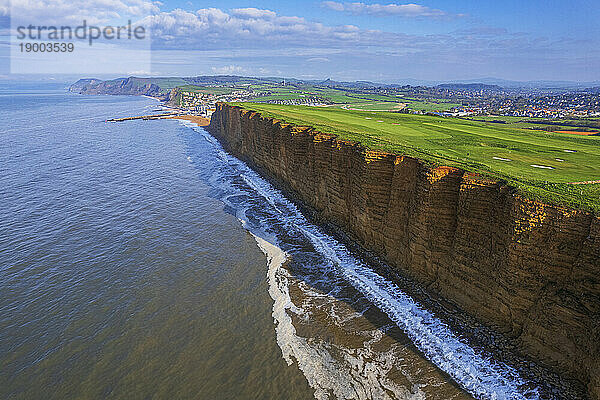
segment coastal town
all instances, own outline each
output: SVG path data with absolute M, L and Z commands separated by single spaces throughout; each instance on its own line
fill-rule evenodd
M 0 171 L 0 400 L 600 400 L 600 0 L 567 1 L 335 0 L 296 1 L 104 0 L 6 0 L 0 9 L 4 23 L 0 69 Z
M 454 116 L 477 115 L 490 115 L 552 119 L 600 117 L 600 91 L 596 90 L 551 95 L 509 96 L 492 96 L 468 102 L 464 105 L 447 110 Z
M 556 93 L 550 90 L 505 89 L 495 85 L 471 84 L 458 85 L 454 84 L 441 85 L 434 87 L 412 86 L 405 85 L 396 87 L 376 86 L 352 87 L 339 83 L 318 84 L 288 83 L 284 81 L 258 85 L 234 83 L 207 85 L 188 85 L 171 89 L 166 99 L 168 105 L 186 113 L 209 119 L 217 102 L 250 102 L 283 105 L 342 108 L 348 110 L 375 110 L 413 114 L 430 114 L 446 117 L 473 118 L 493 118 L 490 122 L 516 122 L 515 118 L 532 123 L 544 123 L 550 126 L 558 125 L 585 128 L 600 128 L 600 88 L 581 89 Z

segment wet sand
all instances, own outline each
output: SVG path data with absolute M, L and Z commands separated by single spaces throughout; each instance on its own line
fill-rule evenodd
M 207 126 L 210 124 L 210 120 L 211 119 L 200 116 L 194 115 L 181 115 L 177 116 L 173 116 L 165 117 L 165 119 L 179 119 L 189 121 L 194 123 L 198 125 L 199 126 Z

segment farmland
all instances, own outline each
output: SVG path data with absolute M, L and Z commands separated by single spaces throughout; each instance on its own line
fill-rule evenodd
M 501 124 L 425 115 L 418 115 L 384 112 L 351 110 L 322 107 L 289 106 L 260 103 L 239 103 L 245 108 L 294 124 L 312 126 L 323 132 L 335 134 L 341 138 L 359 142 L 368 147 L 413 156 L 435 165 L 451 165 L 506 181 L 531 197 L 596 211 L 600 210 L 600 184 L 569 185 L 573 182 L 594 181 L 600 179 L 600 137 L 561 134 L 518 128 Z
M 421 112 L 442 111 L 461 105 L 458 103 L 440 99 L 428 99 L 405 96 L 401 93 L 384 94 L 371 90 L 344 87 L 340 86 L 336 87 L 305 83 L 287 84 L 280 82 L 263 82 L 258 83 L 254 82 L 239 82 L 220 86 L 192 85 L 183 85 L 178 87 L 179 92 L 208 94 L 216 96 L 226 96 L 220 100 L 227 101 L 237 98 L 259 103 L 308 104 L 320 103 L 339 108 L 386 111 L 412 110 Z

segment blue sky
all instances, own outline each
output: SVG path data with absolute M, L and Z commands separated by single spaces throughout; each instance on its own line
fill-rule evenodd
M 409 78 L 424 80 L 454 80 L 493 77 L 515 80 L 557 80 L 600 81 L 600 8 L 597 0 L 553 1 L 522 0 L 486 1 L 446 1 L 440 0 L 407 2 L 395 1 L 248 1 L 233 0 L 209 1 L 163 0 L 159 3 L 143 0 L 81 0 L 77 2 L 62 0 L 40 0 L 36 7 L 40 17 L 74 21 L 87 13 L 105 23 L 131 17 L 150 26 L 153 33 L 151 70 L 134 72 L 161 75 L 233 74 L 261 76 L 287 76 L 310 79 L 369 80 L 387 82 Z M 30 4 L 24 0 L 12 0 L 17 3 Z

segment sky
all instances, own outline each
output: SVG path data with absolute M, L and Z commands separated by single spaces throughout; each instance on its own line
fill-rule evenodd
M 516 80 L 600 81 L 600 8 L 597 0 L 556 1 L 552 0 L 455 1 L 439 0 L 407 2 L 322 0 L 286 1 L 250 1 L 230 0 L 208 1 L 170 0 L 153 1 L 141 0 L 17 0 L 0 0 L 0 24 L 4 24 L 0 44 L 0 75 L 7 74 L 12 36 L 10 21 L 18 11 L 27 17 L 27 22 L 40 24 L 61 23 L 78 24 L 83 19 L 102 25 L 123 23 L 129 19 L 149 27 L 151 34 L 149 61 L 140 69 L 129 68 L 124 60 L 135 53 L 121 47 L 122 56 L 112 57 L 121 64 L 119 74 L 166 76 L 184 76 L 226 74 L 254 76 L 283 76 L 304 79 L 367 80 L 379 82 L 393 82 L 408 79 L 439 81 L 478 79 L 488 77 Z M 73 67 L 73 71 L 83 75 L 92 70 L 94 54 L 61 63 Z M 27 72 L 45 70 L 37 65 Z M 92 61 L 85 65 L 80 62 L 84 58 Z M 106 51 L 115 54 L 108 43 Z M 94 49 L 100 53 L 101 42 Z

